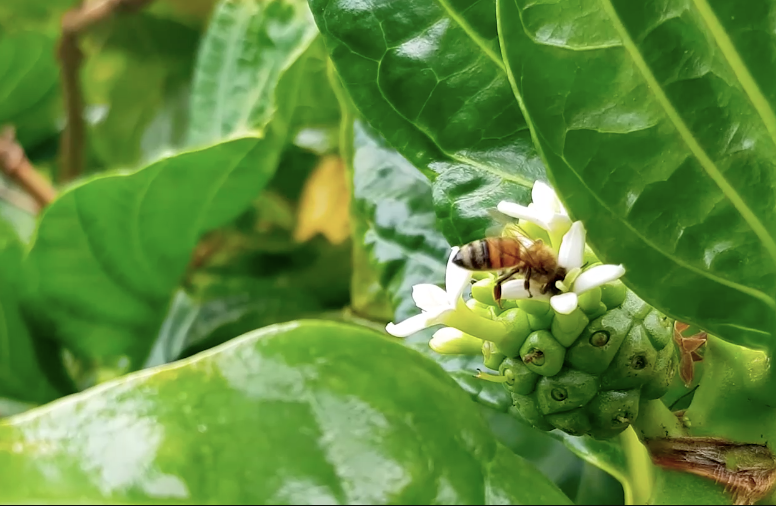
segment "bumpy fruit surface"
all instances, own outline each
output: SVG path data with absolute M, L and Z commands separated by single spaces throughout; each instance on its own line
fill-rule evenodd
M 568 315 L 555 313 L 547 302 L 530 299 L 518 302 L 518 308 L 505 311 L 495 317 L 526 321 L 531 333 L 521 330 L 519 353 L 513 356 L 502 353 L 488 342 L 488 367 L 498 370 L 506 379 L 504 385 L 511 395 L 516 409 L 523 419 L 542 430 L 559 429 L 571 435 L 588 435 L 601 439 L 610 438 L 622 432 L 638 418 L 640 403 L 662 397 L 668 390 L 676 370 L 677 358 L 672 337 L 673 321 L 644 302 L 617 280 L 584 295 L 575 311 Z

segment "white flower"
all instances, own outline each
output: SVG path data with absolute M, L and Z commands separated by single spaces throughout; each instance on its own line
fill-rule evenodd
M 497 207 L 498 211 L 512 217 L 528 221 L 537 225 L 548 232 L 553 243 L 557 248 L 556 241 L 568 231 L 572 224 L 568 214 L 553 189 L 541 181 L 536 181 L 532 189 L 532 203 L 526 207 L 518 204 L 505 201 L 500 202 Z
M 446 270 L 446 290 L 431 284 L 421 284 L 413 286 L 412 296 L 416 306 L 422 310 L 421 314 L 409 318 L 397 324 L 389 323 L 386 327 L 386 331 L 390 334 L 397 337 L 407 337 L 423 329 L 440 324 L 445 324 L 460 306 L 466 307 L 462 299 L 462 294 L 472 278 L 472 272 L 455 265 L 452 261 L 459 248 L 454 246 L 449 257 Z
M 622 265 L 602 264 L 579 273 L 584 260 L 586 232 L 582 222 L 578 221 L 573 223 L 562 239 L 558 256 L 558 266 L 565 268 L 567 273 L 566 277 L 563 281 L 561 289 L 566 292 L 550 297 L 550 304 L 557 313 L 564 314 L 571 314 L 578 306 L 578 296 L 585 292 L 617 279 L 624 275 L 625 271 Z M 502 286 L 502 297 L 506 299 L 521 299 L 528 298 L 528 292 L 524 287 L 524 279 L 515 279 L 505 282 Z M 531 295 L 540 300 L 546 300 L 547 296 L 540 293 L 541 286 L 531 281 Z

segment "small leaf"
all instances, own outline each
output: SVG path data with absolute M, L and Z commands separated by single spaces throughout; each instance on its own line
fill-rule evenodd
M 674 2 L 660 8 L 617 0 L 563 4 L 520 0 L 499 0 L 499 27 L 502 49 L 517 99 L 521 100 L 541 153 L 570 212 L 589 226 L 588 239 L 605 262 L 625 264 L 627 271 L 625 282 L 649 303 L 681 321 L 694 324 L 736 344 L 771 350 L 776 322 L 776 215 L 772 201 L 776 180 L 776 97 L 772 72 L 773 32 L 765 28 L 769 3 L 758 0 L 744 4 L 716 1 Z
M 45 210 L 26 263 L 31 278 L 29 303 L 39 318 L 48 321 L 50 336 L 66 344 L 73 352 L 119 374 L 140 367 L 148 355 L 172 295 L 182 277 L 199 236 L 234 219 L 243 212 L 272 177 L 288 134 L 288 119 L 293 113 L 299 81 L 304 73 L 304 53 L 316 34 L 305 3 L 277 0 L 255 10 L 252 2 L 225 0 L 215 12 L 199 58 L 193 92 L 191 140 L 199 143 L 197 148 L 164 158 L 134 173 L 100 176 L 69 189 Z M 261 78 L 260 97 L 230 86 L 252 86 Z M 271 25 L 272 34 L 285 34 L 279 47 L 263 37 Z M 251 56 L 236 66 L 241 51 Z
M 530 199 L 530 189 L 536 179 L 544 179 L 544 169 L 532 143 L 529 130 L 512 95 L 498 49 L 495 12 L 493 2 L 456 3 L 433 0 L 400 0 L 355 3 L 345 0 L 310 0 L 310 5 L 342 82 L 360 113 L 395 148 L 434 182 L 433 196 L 442 231 L 451 244 L 459 245 L 481 237 L 492 222 L 486 208 L 496 206 L 500 200 L 527 203 Z
M 403 346 L 361 327 L 314 320 L 272 326 L 246 335 L 216 349 L 177 363 L 116 380 L 97 389 L 76 395 L 44 410 L 33 410 L 0 423 L 0 466 L 5 476 L 0 501 L 135 503 L 165 501 L 180 504 L 222 503 L 269 504 L 570 504 L 569 500 L 532 465 L 496 442 L 475 407 L 436 364 Z

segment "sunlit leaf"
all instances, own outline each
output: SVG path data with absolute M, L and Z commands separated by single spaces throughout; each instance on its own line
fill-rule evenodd
M 557 488 L 532 465 L 496 442 L 476 408 L 435 363 L 406 348 L 362 327 L 315 321 L 276 325 L 243 336 L 223 346 L 187 360 L 123 378 L 41 410 L 33 410 L 0 423 L 0 464 L 5 476 L 0 502 L 90 502 L 135 504 L 161 501 L 182 504 L 220 503 L 261 504 L 572 504 Z M 396 374 L 396 364 L 401 364 L 402 374 Z
M 381 133 L 390 144 L 434 182 L 433 197 L 442 232 L 451 243 L 460 244 L 479 238 L 492 223 L 487 210 L 502 200 L 528 202 L 534 180 L 544 178 L 543 166 L 533 146 L 528 128 L 512 95 L 499 52 L 494 3 L 487 1 L 465 3 L 434 0 L 386 0 L 356 3 L 345 0 L 310 0 L 310 5 L 342 82 L 362 117 Z

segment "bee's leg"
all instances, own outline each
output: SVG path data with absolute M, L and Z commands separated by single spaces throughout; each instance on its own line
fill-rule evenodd
M 497 282 L 494 285 L 493 292 L 493 296 L 499 308 L 499 309 L 503 309 L 503 307 L 501 301 L 501 283 Z
M 498 277 L 494 285 L 493 293 L 494 299 L 498 305 L 500 309 L 503 309 L 501 302 L 501 285 L 511 277 L 519 272 L 520 268 L 515 268 L 510 270 L 509 270 L 504 274 Z
M 531 292 L 530 289 L 530 282 L 532 271 L 531 267 L 527 267 L 525 275 L 524 286 L 529 295 L 529 299 L 533 297 Z

